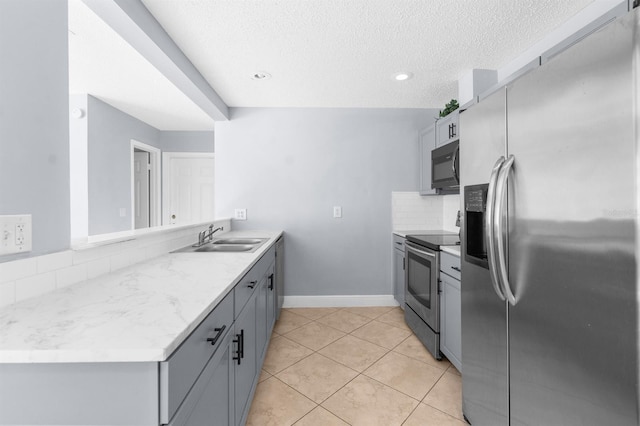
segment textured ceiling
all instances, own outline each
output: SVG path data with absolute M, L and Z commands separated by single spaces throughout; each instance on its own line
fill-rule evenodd
M 141 0 L 209 83 L 229 106 L 276 107 L 354 107 L 441 108 L 451 99 L 457 97 L 457 79 L 472 68 L 499 69 L 584 8 L 594 0 L 369 0 Z M 213 121 L 188 98 L 79 0 L 69 0 L 70 92 L 90 94 L 161 130 L 204 130 L 213 128 Z M 401 70 L 415 74 L 411 80 L 397 82 L 391 77 Z M 269 80 L 255 81 L 250 78 L 257 70 L 272 74 Z
M 160 130 L 213 130 L 214 121 L 197 106 L 95 14 L 79 0 L 69 0 L 69 90 L 71 94 L 90 94 L 142 121 Z
M 499 69 L 594 0 L 476 0 L 161 0 L 141 0 L 212 86 L 229 106 L 300 107 L 441 107 L 457 94 L 457 81 L 460 75 L 473 68 Z M 401 70 L 415 74 L 411 80 L 396 82 L 390 77 Z M 249 78 L 257 71 L 265 71 L 273 75 L 269 80 L 256 81 Z

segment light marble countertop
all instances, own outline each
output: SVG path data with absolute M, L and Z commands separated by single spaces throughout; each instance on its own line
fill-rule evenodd
M 275 242 L 282 232 L 257 231 L 231 231 L 223 236 L 261 237 L 271 239 L 252 253 L 170 253 L 88 281 L 60 289 L 48 294 L 11 305 L 0 309 L 0 363 L 113 362 L 147 362 L 164 361 L 233 288 L 245 274 Z

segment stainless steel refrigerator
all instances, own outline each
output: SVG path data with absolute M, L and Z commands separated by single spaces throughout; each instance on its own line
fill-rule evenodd
M 464 207 L 462 230 L 462 378 L 464 415 L 473 426 L 519 425 L 639 425 L 638 357 L 638 177 L 640 126 L 640 17 L 638 8 L 581 41 L 460 114 L 461 191 Z

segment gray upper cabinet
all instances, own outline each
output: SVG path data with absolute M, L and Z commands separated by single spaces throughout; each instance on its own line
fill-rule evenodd
M 436 124 L 436 138 L 435 147 L 439 147 L 441 146 L 459 139 L 459 110 L 457 110 L 452 112 L 445 117 L 438 120 Z
M 431 151 L 435 148 L 436 134 L 436 129 L 435 124 L 423 130 L 420 134 L 419 146 L 420 156 L 420 195 L 430 195 L 436 193 L 435 189 L 431 189 L 431 182 L 432 178 L 431 173 Z

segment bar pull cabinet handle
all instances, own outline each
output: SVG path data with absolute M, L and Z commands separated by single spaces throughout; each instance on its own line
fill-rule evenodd
M 253 289 L 257 283 L 258 282 L 257 280 L 253 280 L 252 282 L 251 280 L 247 286 L 248 288 Z
M 451 266 L 451 270 L 452 269 L 458 272 L 461 272 L 461 268 L 455 266 Z
M 268 286 L 269 290 L 273 291 L 274 287 L 274 273 L 270 274 L 268 278 L 269 282 Z
M 506 301 L 505 297 L 502 291 L 498 280 L 496 256 L 495 251 L 495 240 L 493 230 L 494 210 L 495 204 L 494 200 L 497 180 L 499 172 L 506 159 L 502 155 L 494 165 L 491 174 L 488 187 L 485 217 L 486 242 L 487 248 L 488 267 L 490 274 L 492 284 L 495 292 L 501 301 Z
M 237 344 L 236 354 L 232 359 L 237 361 L 237 365 L 241 365 L 241 360 L 244 356 L 243 350 L 244 332 L 243 328 L 240 332 L 240 334 L 236 334 L 237 338 L 233 340 L 233 343 Z
M 496 186 L 493 231 L 494 237 L 496 240 L 496 249 L 498 272 L 504 294 L 511 305 L 515 305 L 517 301 L 509 283 L 503 235 L 503 224 L 505 216 L 504 212 L 506 189 L 509 173 L 514 163 L 515 159 L 513 155 L 510 155 L 501 168 L 497 180 Z
M 223 334 L 225 329 L 226 329 L 226 325 L 221 326 L 223 327 L 218 328 L 214 328 L 214 332 L 215 331 L 218 333 L 212 338 L 208 338 L 206 339 L 212 346 L 216 344 L 219 339 Z
M 452 135 L 451 136 L 452 138 L 456 136 L 456 125 L 457 124 L 453 123 L 451 125 L 452 130 L 451 131 Z

